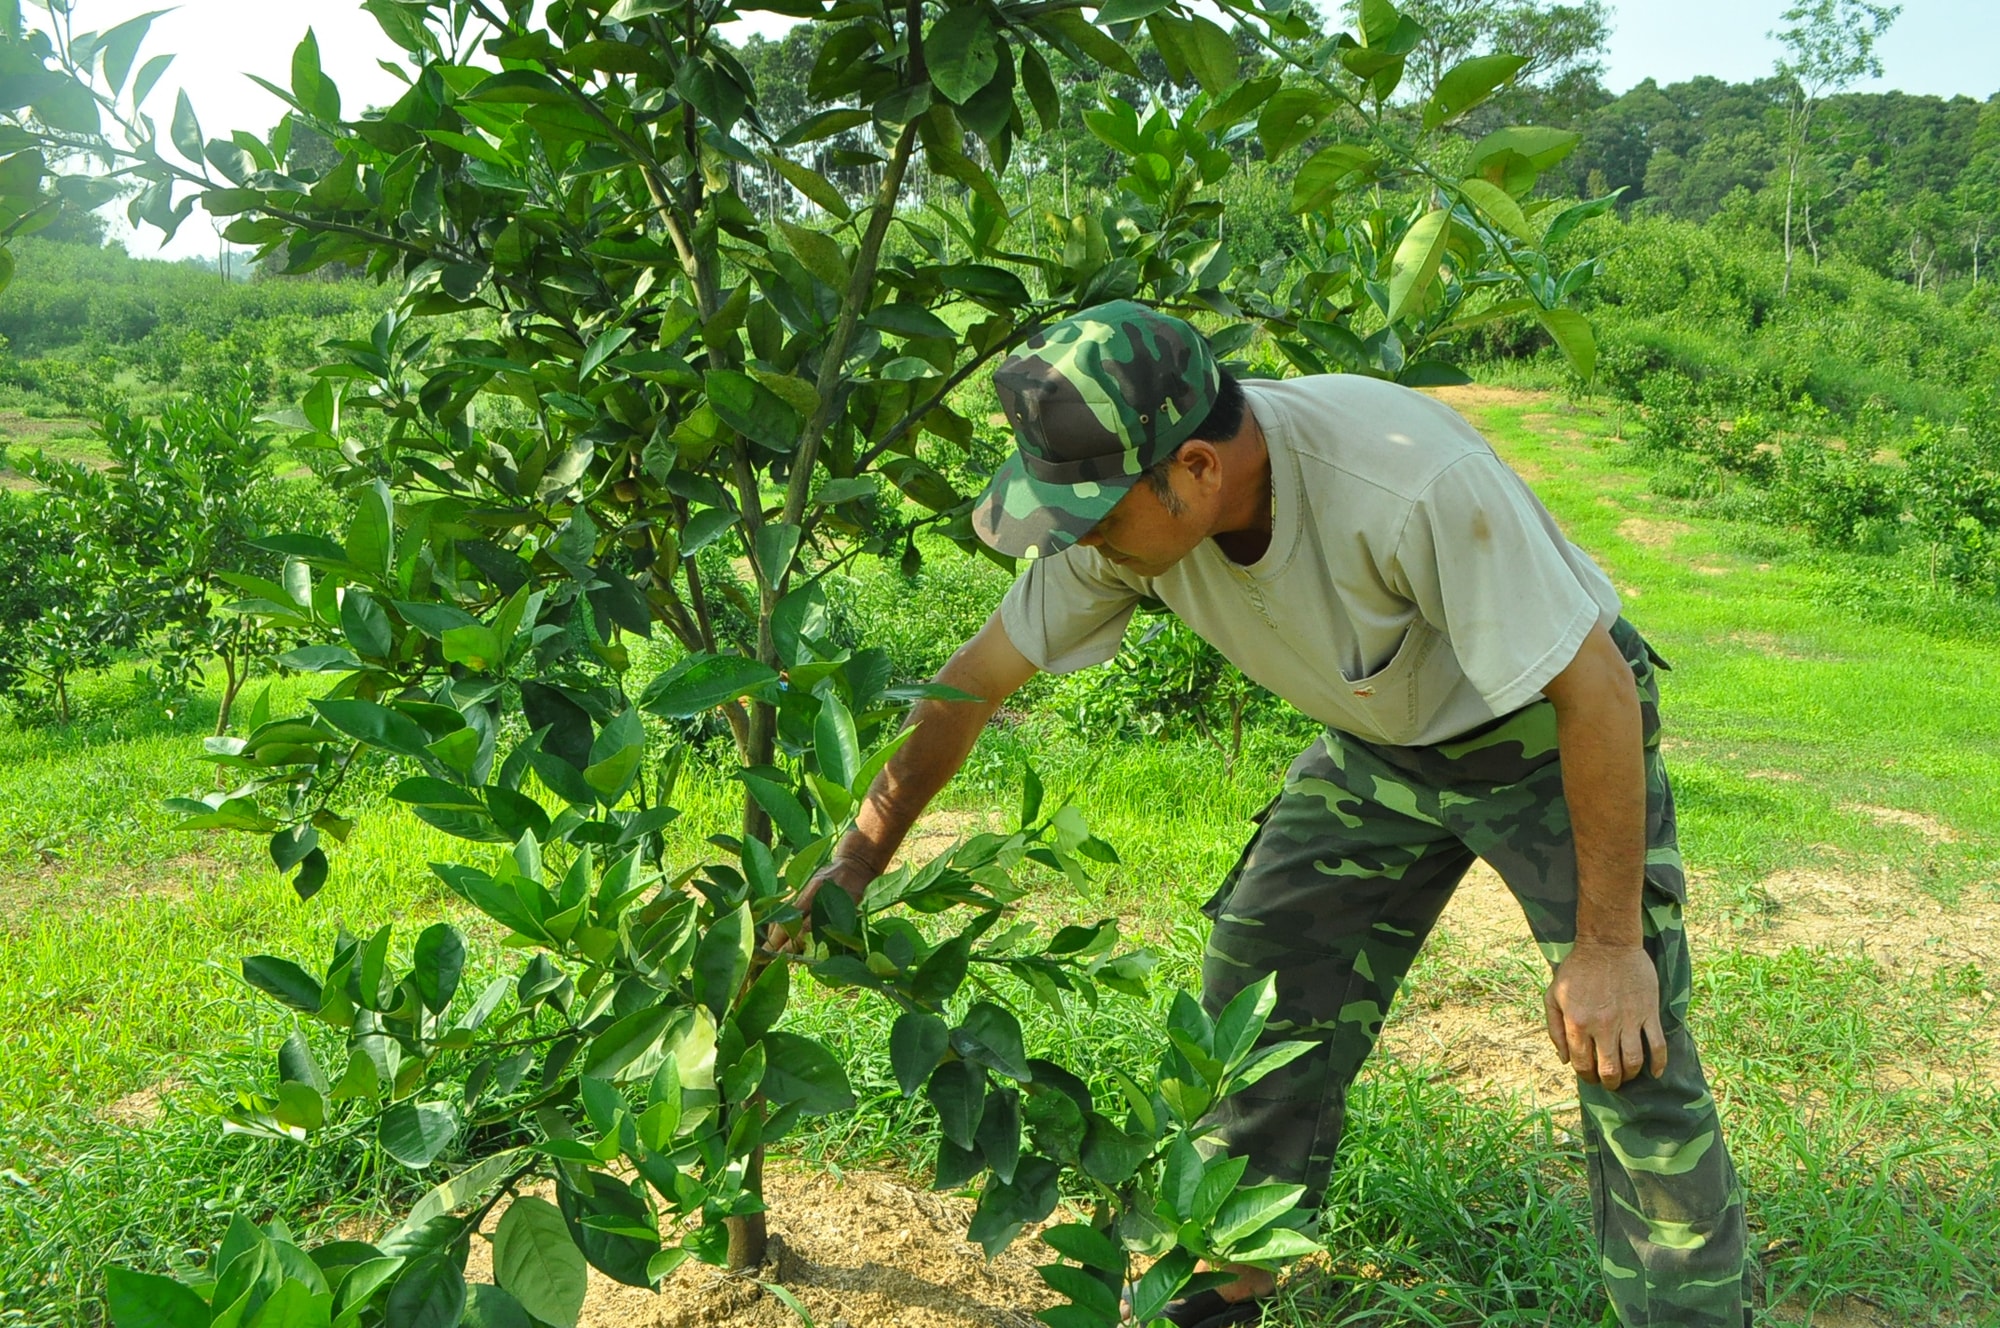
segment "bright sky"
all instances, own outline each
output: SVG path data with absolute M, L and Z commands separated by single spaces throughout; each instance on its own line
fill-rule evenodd
M 146 106 L 164 129 L 179 89 L 186 87 L 207 135 L 220 136 L 237 127 L 266 131 L 282 114 L 283 105 L 242 75 L 252 69 L 282 86 L 288 85 L 291 52 L 310 25 L 319 37 L 324 67 L 339 86 L 347 111 L 395 99 L 402 85 L 375 63 L 402 55 L 381 34 L 374 20 L 349 0 L 310 4 L 299 0 L 189 0 L 155 22 L 144 55 L 172 52 L 178 56 Z M 1607 86 L 1621 92 L 1650 75 L 1664 84 L 1704 73 L 1739 81 L 1768 73 L 1781 50 L 1769 36 L 1788 0 L 1613 0 L 1615 8 L 1606 72 Z M 1984 99 L 2000 91 L 2000 0 L 1905 0 L 1903 13 L 1880 47 L 1886 76 L 1872 87 Z M 75 0 L 78 27 L 103 30 L 159 4 L 160 0 Z M 183 257 L 216 253 L 217 236 L 205 213 L 197 209 L 164 256 Z M 113 228 L 136 254 L 161 253 L 156 232 L 131 236 L 119 211 Z M 768 31 L 784 27 L 782 20 L 765 15 L 755 26 Z
M 1663 85 L 1707 73 L 1733 82 L 1768 75 L 1783 49 L 1767 34 L 1776 29 L 1790 0 L 1611 0 L 1615 10 L 1605 72 L 1606 87 L 1620 93 L 1651 76 Z M 1861 91 L 1897 90 L 1941 96 L 1966 95 L 1984 101 L 2000 89 L 2000 0 L 1903 0 L 1902 12 L 1878 46 L 1884 78 L 1857 86 Z

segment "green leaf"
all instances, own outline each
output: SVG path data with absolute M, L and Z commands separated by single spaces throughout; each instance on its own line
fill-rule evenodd
M 203 135 L 187 92 L 183 89 L 178 93 L 171 125 L 171 136 L 177 150 L 190 162 L 198 166 L 203 162 Z
M 1470 178 L 1460 182 L 1458 190 L 1478 211 L 1503 231 L 1524 244 L 1533 245 L 1537 239 L 1534 229 L 1513 197 L 1504 190 L 1482 178 Z
M 1038 819 L 1044 800 L 1044 789 L 1041 779 L 1032 765 L 1024 766 L 1020 825 L 1023 830 L 1029 829 Z
M 1124 1252 L 1104 1233 L 1089 1225 L 1078 1223 L 1070 1223 L 1048 1228 L 1042 1232 L 1042 1239 L 1060 1254 L 1086 1267 L 1122 1276 L 1127 1268 Z
M 357 655 L 386 660 L 393 648 L 393 630 L 387 614 L 371 595 L 350 586 L 341 595 L 340 614 L 343 633 Z
M 944 1021 L 936 1015 L 920 1011 L 907 1011 L 898 1016 L 892 1028 L 890 1048 L 893 1071 L 904 1096 L 914 1096 L 938 1066 L 948 1046 L 949 1030 Z
M 133 82 L 132 101 L 134 105 L 141 104 L 147 100 L 153 88 L 171 64 L 174 58 L 172 54 L 163 54 L 149 59 Z
M 414 1263 L 399 1277 L 388 1293 L 384 1309 L 385 1322 L 396 1324 L 400 1328 L 458 1328 L 463 1314 L 467 1288 L 463 1273 L 457 1263 L 445 1255 L 435 1255 Z
M 1058 10 L 1040 17 L 1038 27 L 1058 40 L 1073 44 L 1087 59 L 1134 78 L 1141 77 L 1140 68 L 1132 52 L 1076 10 Z
M 455 994 L 463 969 L 466 951 L 463 939 L 459 932 L 448 924 L 437 922 L 420 934 L 413 953 L 415 983 L 424 1006 L 433 1012 L 441 1012 L 446 1009 Z
M 951 1061 L 937 1067 L 930 1077 L 927 1094 L 939 1118 L 941 1131 L 945 1139 L 963 1149 L 971 1150 L 985 1101 L 985 1076 L 979 1067 L 964 1061 Z
M 779 453 L 789 453 L 797 444 L 804 422 L 799 413 L 749 375 L 731 370 L 709 370 L 703 375 L 708 404 L 725 424 L 760 446 Z
M 322 72 L 319 45 L 311 28 L 295 50 L 292 65 L 292 80 L 293 94 L 299 105 L 311 115 L 325 122 L 338 121 L 340 113 L 340 99 L 336 87 Z
M 845 220 L 851 217 L 852 209 L 838 189 L 821 174 L 802 165 L 780 156 L 767 154 L 766 159 L 788 183 L 813 202 L 830 213 Z M 835 285 L 835 289 L 843 289 L 842 285 Z
M 872 118 L 871 113 L 863 109 L 840 107 L 816 113 L 789 130 L 777 140 L 778 146 L 787 148 L 821 140 L 868 123 Z
M 1240 64 L 1234 40 L 1226 30 L 1209 18 L 1197 14 L 1189 20 L 1183 41 L 1190 71 L 1211 96 L 1220 96 L 1237 82 L 1240 70 Z
M 844 293 L 849 283 L 851 272 L 846 256 L 836 238 L 819 230 L 791 223 L 780 218 L 777 223 L 792 253 L 808 271 L 835 292 Z
M 756 802 L 768 813 L 786 841 L 795 848 L 803 848 L 815 839 L 812 815 L 789 790 L 767 779 L 741 772 L 738 776 Z
M 629 340 L 634 333 L 634 328 L 627 326 L 610 329 L 600 334 L 590 342 L 578 371 L 579 379 L 587 379 L 612 355 Z
M 732 1015 L 732 1021 L 746 1043 L 754 1043 L 771 1030 L 782 1016 L 789 998 L 789 964 L 771 962 L 748 989 Z
M 1010 308 L 1018 308 L 1030 303 L 1030 296 L 1018 276 L 1005 269 L 986 264 L 951 264 L 932 270 L 943 284 L 974 299 Z
M 381 1118 L 378 1137 L 384 1149 L 398 1162 L 413 1169 L 419 1169 L 430 1164 L 451 1142 L 458 1132 L 457 1120 L 450 1107 L 441 1103 L 416 1103 L 405 1101 L 389 1108 Z
M 965 1060 L 987 1067 L 1016 1080 L 1027 1081 L 1033 1077 L 1026 1057 L 1020 1025 L 1011 1013 L 991 1002 L 981 1001 L 973 1004 L 961 1024 L 950 1032 L 950 1045 Z
M 515 1298 L 532 1317 L 560 1328 L 574 1328 L 581 1311 L 587 1287 L 588 1270 L 584 1257 L 572 1240 L 567 1225 L 556 1206 L 537 1196 L 516 1197 L 501 1219 L 492 1244 L 495 1283 Z
M 584 779 L 605 806 L 615 806 L 633 783 L 644 755 L 645 743 L 643 728 L 637 709 L 625 709 L 602 727 L 590 750 L 590 762 L 583 772 Z
M 1268 1016 L 1275 1007 L 1275 975 L 1268 974 L 1262 979 L 1246 987 L 1230 1000 L 1215 1021 L 1211 1046 L 1214 1057 L 1232 1071 L 1251 1052 Z
M 1326 207 L 1352 178 L 1358 182 L 1357 173 L 1368 171 L 1375 163 L 1375 157 L 1365 149 L 1349 144 L 1335 144 L 1315 152 L 1299 170 L 1293 181 L 1291 211 L 1295 213 L 1314 212 Z
M 1267 157 L 1273 161 L 1317 132 L 1333 109 L 1332 99 L 1315 89 L 1299 88 L 1283 88 L 1272 93 L 1263 106 L 1258 118 L 1257 129 Z
M 517 1298 L 492 1283 L 474 1283 L 467 1286 L 467 1297 L 460 1328 L 534 1328 L 534 1324 Z
M 1558 130 L 1537 124 L 1496 130 L 1472 146 L 1472 155 L 1468 160 L 1475 174 L 1486 174 L 1487 163 L 1509 154 L 1521 157 L 1531 170 L 1546 170 L 1570 154 L 1582 140 L 1582 135 L 1572 130 Z
M 1108 0 L 1098 8 L 1095 21 L 1103 26 L 1145 18 L 1168 7 L 1174 0 Z
M 1390 304 L 1387 313 L 1389 323 L 1394 324 L 1406 316 L 1436 277 L 1449 235 L 1450 213 L 1445 209 L 1433 209 L 1413 224 L 1403 238 L 1394 255 L 1388 287 Z
M 1238 1245 L 1228 1252 L 1232 1259 L 1247 1262 L 1264 1262 L 1288 1260 L 1316 1253 L 1325 1248 L 1320 1242 L 1295 1229 L 1279 1227 L 1269 1229 L 1260 1236 L 1246 1244 Z
M 465 101 L 507 104 L 536 104 L 565 105 L 571 102 L 570 96 L 547 74 L 525 69 L 514 69 L 495 74 L 483 81 L 465 95 Z
M 1608 210 L 1616 200 L 1620 191 L 1615 191 L 1610 195 L 1577 204 L 1563 210 L 1550 222 L 1540 241 L 1543 250 L 1553 250 L 1583 221 L 1602 214 Z
M 584 1075 L 607 1080 L 629 1081 L 652 1076 L 666 1058 L 662 1047 L 664 1036 L 682 1012 L 665 1003 L 636 1011 L 615 1022 L 592 1039 L 583 1067 Z
M 693 961 L 694 996 L 719 1021 L 726 1015 L 750 966 L 755 937 L 755 927 L 749 907 L 746 903 L 714 920 L 698 944 Z
M 766 524 L 758 531 L 753 543 L 753 550 L 757 563 L 766 583 L 777 586 L 790 568 L 802 532 L 800 526 L 774 521 Z
M 241 960 L 241 970 L 246 981 L 292 1008 L 308 1014 L 318 1013 L 322 998 L 320 984 L 292 961 L 272 956 L 256 955 Z
M 1260 1184 L 1237 1189 L 1222 1200 L 1211 1225 L 1210 1234 L 1217 1245 L 1233 1245 L 1295 1210 L 1304 1190 L 1304 1186 L 1287 1184 Z
M 777 679 L 777 671 L 757 661 L 738 655 L 695 654 L 658 678 L 642 693 L 640 708 L 663 719 L 690 719 Z
M 1060 1167 L 1048 1159 L 1031 1156 L 1020 1158 L 1013 1182 L 1001 1181 L 997 1176 L 985 1186 L 966 1237 L 981 1245 L 991 1259 L 1006 1247 L 1025 1224 L 1041 1220 L 1054 1210 L 1058 1197 L 1057 1183 Z
M 1526 56 L 1507 54 L 1492 54 L 1467 59 L 1454 66 L 1442 76 L 1424 109 L 1423 123 L 1426 130 L 1431 130 L 1463 114 L 1485 100 L 1517 74 L 1529 62 Z
M 281 1045 L 278 1056 L 281 1081 L 294 1081 L 303 1083 L 323 1094 L 328 1091 L 328 1085 L 322 1068 L 313 1054 L 302 1030 L 294 1029 Z
M 1024 90 L 1044 132 L 1052 134 L 1058 131 L 1060 120 L 1060 95 L 1044 56 L 1033 44 L 1024 47 L 1021 62 L 1021 77 Z
M 1203 114 L 1196 127 L 1204 133 L 1232 128 L 1254 113 L 1259 113 L 1266 104 L 1282 87 L 1282 78 L 1276 75 L 1246 78 L 1217 101 Z
M 814 730 L 814 749 L 820 772 L 824 777 L 844 788 L 851 786 L 860 770 L 861 761 L 853 718 L 836 696 L 829 694 L 822 699 Z
M 1163 1256 L 1131 1287 L 1129 1298 L 1134 1322 L 1150 1323 L 1176 1294 L 1195 1270 L 1195 1257 L 1184 1249 L 1174 1249 Z
M 932 25 L 924 39 L 924 54 L 932 84 L 952 102 L 963 104 L 988 84 L 999 68 L 1000 40 L 991 15 L 984 4 L 969 4 L 949 10 Z
M 828 480 L 813 495 L 811 501 L 814 505 L 831 506 L 852 501 L 874 497 L 878 492 L 878 485 L 875 479 L 863 476 Z
M 650 1263 L 661 1251 L 661 1242 L 651 1214 L 643 1198 L 620 1180 L 601 1172 L 591 1172 L 588 1191 L 559 1176 L 558 1199 L 571 1238 L 589 1264 L 623 1284 L 645 1287 L 651 1286 Z
M 431 739 L 415 721 L 402 713 L 371 701 L 356 699 L 316 699 L 311 703 L 334 727 L 367 744 L 398 754 L 420 758 L 428 757 L 427 747 Z
M 269 847 L 273 865 L 281 873 L 288 873 L 316 849 L 318 842 L 318 830 L 309 823 L 286 828 L 273 835 Z
M 1083 1170 L 1094 1179 L 1109 1185 L 1121 1185 L 1131 1178 L 1151 1150 L 1151 1141 L 1142 1136 L 1128 1133 L 1100 1113 L 1092 1112 L 1086 1116 L 1086 1134 L 1080 1157 Z
M 515 1148 L 496 1153 L 462 1170 L 430 1191 L 413 1206 L 400 1226 L 414 1231 L 432 1218 L 445 1216 L 483 1196 L 519 1166 L 522 1150 Z
M 1275 1070 L 1312 1051 L 1318 1044 L 1305 1041 L 1288 1041 L 1267 1046 L 1255 1052 L 1239 1067 L 1224 1089 L 1225 1096 L 1253 1084 Z
M 192 1289 L 170 1278 L 138 1272 L 114 1265 L 107 1272 L 107 1296 L 113 1328 L 206 1328 L 210 1321 L 209 1305 Z
M 819 1115 L 851 1109 L 856 1103 L 845 1072 L 829 1050 L 819 1042 L 796 1034 L 774 1031 L 766 1034 L 762 1043 L 767 1053 L 767 1064 L 761 1090 L 774 1102 L 795 1106 L 805 1116 Z
M 911 993 L 917 1000 L 939 1005 L 951 998 L 964 980 L 969 962 L 970 938 L 964 934 L 940 943 L 919 966 L 912 980 Z
M 1021 1117 L 1018 1090 L 996 1084 L 990 1086 L 975 1139 L 979 1150 L 997 1177 L 1006 1182 L 1014 1181 L 1021 1150 Z
M 1593 378 L 1597 352 L 1594 334 L 1589 320 L 1581 313 L 1573 309 L 1536 309 L 1536 316 L 1562 351 L 1577 375 L 1586 381 Z
M 122 91 L 138 52 L 153 21 L 169 11 L 162 10 L 146 13 L 120 23 L 109 30 L 99 39 L 98 47 L 107 84 L 114 96 Z
M 507 645 L 491 627 L 475 624 L 447 629 L 441 637 L 442 654 L 448 662 L 463 664 L 477 672 L 489 672 L 506 661 Z
M 1380 46 L 1389 41 L 1402 17 L 1391 0 L 1359 0 L 1356 9 L 1362 38 L 1365 44 L 1372 47 Z

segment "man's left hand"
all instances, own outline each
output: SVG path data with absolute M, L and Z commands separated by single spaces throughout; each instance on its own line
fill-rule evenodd
M 1584 1080 L 1614 1090 L 1646 1069 L 1657 1079 L 1667 1066 L 1666 1040 L 1658 1013 L 1659 993 L 1658 978 L 1651 958 L 1641 945 L 1613 945 L 1579 941 L 1559 966 L 1544 996 L 1548 1031 L 1559 1055 Z

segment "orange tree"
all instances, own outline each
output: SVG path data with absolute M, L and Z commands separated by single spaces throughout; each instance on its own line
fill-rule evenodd
M 1384 0 L 1363 0 L 1359 32 L 1323 43 L 1286 4 L 1223 3 L 1271 56 L 1246 72 L 1230 32 L 1172 0 L 958 0 L 766 0 L 753 6 L 813 25 L 810 107 L 775 121 L 719 28 L 738 8 L 710 0 L 370 0 L 408 87 L 385 109 L 345 107 L 310 34 L 273 90 L 293 110 L 271 135 L 208 136 L 184 94 L 163 129 L 139 110 L 169 57 L 142 58 L 148 18 L 91 33 L 57 0 L 48 26 L 0 43 L 0 236 L 46 225 L 60 197 L 96 204 L 126 186 L 132 218 L 170 233 L 199 205 L 279 273 L 339 264 L 396 286 L 400 297 L 367 338 L 338 343 L 287 422 L 354 503 L 344 540 L 272 534 L 278 577 L 235 577 L 238 611 L 306 642 L 281 662 L 326 676 L 310 707 L 210 743 L 234 787 L 182 806 L 188 827 L 256 832 L 303 897 L 318 890 L 352 824 L 342 810 L 347 776 L 366 760 L 400 767 L 391 795 L 433 826 L 492 849 L 434 870 L 527 957 L 474 992 L 459 930 L 344 936 L 311 968 L 277 955 L 245 959 L 244 978 L 300 1015 L 271 1082 L 242 1090 L 230 1126 L 275 1141 L 365 1137 L 410 1169 L 470 1158 L 379 1239 L 299 1249 L 281 1227 L 236 1220 L 192 1282 L 114 1269 L 110 1305 L 119 1324 L 574 1322 L 587 1266 L 647 1286 L 690 1256 L 750 1268 L 762 1254 L 761 1150 L 805 1117 L 853 1105 L 845 1072 L 825 1046 L 783 1025 L 795 965 L 894 1004 L 890 1056 L 900 1087 L 935 1108 L 939 1184 L 983 1183 L 971 1235 L 992 1251 L 1053 1211 L 1062 1183 L 1095 1200 L 1091 1218 L 1049 1230 L 1055 1328 L 1114 1324 L 1131 1254 L 1159 1256 L 1133 1294 L 1139 1322 L 1190 1284 L 1198 1256 L 1272 1262 L 1315 1247 L 1293 1212 L 1297 1187 L 1240 1184 L 1244 1164 L 1197 1148 L 1204 1112 L 1300 1048 L 1259 1044 L 1269 984 L 1215 1013 L 1175 996 L 1157 1065 L 1081 1074 L 1028 1056 L 1008 990 L 1060 1004 L 1138 988 L 1147 964 L 1104 922 L 1043 935 L 1005 920 L 1027 864 L 1077 873 L 1116 856 L 1030 778 L 1018 826 L 878 879 L 859 902 L 822 891 L 807 953 L 768 963 L 755 944 L 829 853 L 872 777 L 944 690 L 892 681 L 883 652 L 829 640 L 822 578 L 856 555 L 912 556 L 925 526 L 973 547 L 956 470 L 975 434 L 952 394 L 1035 328 L 1076 309 L 1123 296 L 1221 319 L 1225 356 L 1266 331 L 1293 362 L 1422 382 L 1449 379 L 1448 344 L 1479 318 L 1534 313 L 1587 373 L 1588 329 L 1561 302 L 1590 272 L 1552 273 L 1540 252 L 1573 222 L 1520 201 L 1572 140 L 1543 130 L 1505 130 L 1465 154 L 1443 131 L 1519 69 L 1513 56 L 1465 61 L 1414 108 L 1392 98 L 1421 30 Z M 1010 249 L 1009 162 L 1062 113 L 1047 54 L 1137 75 L 1126 43 L 1142 23 L 1179 88 L 1148 109 L 1107 101 L 1087 121 L 1126 164 L 1116 199 L 1089 214 L 1048 218 L 1061 252 L 1041 259 Z M 1302 269 L 1235 272 L 1211 193 L 1252 133 L 1270 158 L 1298 155 L 1295 205 L 1315 242 Z M 681 723 L 719 712 L 734 739 L 743 816 L 706 862 L 669 858 Z M 494 1239 L 495 1284 L 466 1285 L 469 1235 L 506 1200 Z M 649 678 L 632 669 L 632 640 L 667 637 L 678 662 Z M 310 167 L 290 148 L 300 125 L 331 147 Z M 556 1202 L 513 1192 L 534 1176 L 554 1179 Z

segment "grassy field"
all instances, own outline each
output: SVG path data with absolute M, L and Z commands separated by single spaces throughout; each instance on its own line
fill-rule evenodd
M 2000 1034 L 1994 1026 L 2000 962 L 2000 613 L 1943 601 L 1865 558 L 1817 554 L 1768 528 L 1693 516 L 1650 494 L 1648 466 L 1615 437 L 1619 420 L 1545 394 L 1481 388 L 1454 395 L 1621 586 L 1629 613 L 1674 667 L 1666 682 L 1667 735 L 1689 864 L 1697 967 L 1694 1019 L 1751 1196 L 1749 1213 L 1779 1322 L 1984 1324 L 2000 1318 Z M 171 1264 L 240 1207 L 322 1230 L 379 1212 L 419 1185 L 353 1142 L 290 1151 L 222 1136 L 208 1108 L 234 1086 L 264 1075 L 290 1020 L 234 977 L 243 953 L 322 954 L 337 930 L 467 918 L 425 864 L 465 848 L 385 805 L 367 817 L 321 896 L 301 906 L 249 840 L 176 834 L 160 800 L 208 787 L 213 775 L 196 757 L 213 712 L 160 717 L 139 700 L 126 668 L 92 680 L 74 729 L 0 729 L 0 1323 L 92 1323 L 105 1263 Z M 1357 1093 L 1328 1221 L 1329 1254 L 1291 1276 L 1276 1323 L 1576 1324 L 1601 1318 L 1571 1094 L 1540 1032 L 1540 969 L 1519 917 L 1489 877 L 1470 880 L 1417 969 Z M 1198 741 L 1094 740 L 1066 717 L 1083 681 L 1039 679 L 991 731 L 923 829 L 929 847 L 1007 813 L 1030 755 L 1054 793 L 1068 789 L 1125 860 L 1081 894 L 1052 880 L 1035 907 L 1054 916 L 1119 915 L 1162 954 L 1160 991 L 1195 980 L 1201 934 L 1191 923 L 1298 743 L 1297 725 L 1255 730 L 1232 774 Z M 859 573 L 846 602 L 910 669 L 932 666 L 998 599 L 1004 574 L 945 551 L 913 586 L 890 571 Z M 863 1109 L 796 1141 L 805 1159 L 921 1170 L 887 1066 L 885 1028 L 850 1001 L 805 1001 L 799 1018 L 846 1048 Z M 1088 1044 L 1107 1061 L 1153 1055 L 1158 1001 L 1030 1030 L 1044 1044 Z M 678 848 L 686 855 L 733 814 L 727 788 L 697 779 Z

